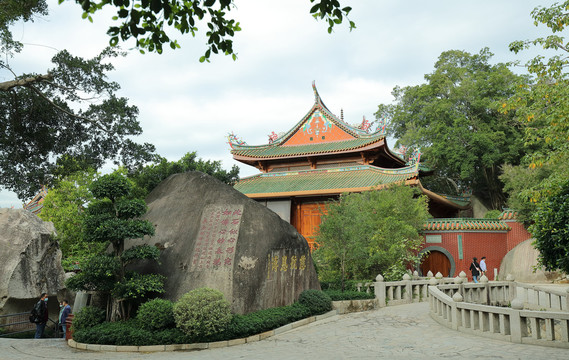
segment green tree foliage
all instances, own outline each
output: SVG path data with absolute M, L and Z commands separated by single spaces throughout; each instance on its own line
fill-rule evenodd
M 524 137 L 527 154 L 521 166 L 510 168 L 504 177 L 509 194 L 510 207 L 516 207 L 522 211 L 526 223 L 533 223 L 529 229 L 536 239 L 534 244 L 540 252 L 539 263 L 549 270 L 560 269 L 569 273 L 567 258 L 569 247 L 569 236 L 564 212 L 568 211 L 563 201 L 567 201 L 567 178 L 569 178 L 569 101 L 569 75 L 566 70 L 569 63 L 569 43 L 561 36 L 569 24 L 569 1 L 547 7 L 537 7 L 531 13 L 535 26 L 544 25 L 551 29 L 552 35 L 532 40 L 517 41 L 510 44 L 510 49 L 516 53 L 528 48 L 537 46 L 555 53 L 551 56 L 538 55 L 525 65 L 534 78 L 532 83 L 526 86 L 519 87 L 515 98 L 502 104 L 504 113 L 515 111 L 518 121 L 525 129 Z
M 538 264 L 542 266 L 548 271 L 553 271 L 560 270 L 569 275 L 569 182 L 567 179 L 559 186 L 559 190 L 539 202 L 533 218 L 535 222 L 529 229 L 536 240 L 532 243 L 539 251 Z
M 158 260 L 159 251 L 155 246 L 138 245 L 125 250 L 125 240 L 140 238 L 154 235 L 154 226 L 148 221 L 139 218 L 147 212 L 147 207 L 143 200 L 129 197 L 133 188 L 133 184 L 121 174 L 116 172 L 112 174 L 102 176 L 90 185 L 90 189 L 94 199 L 87 207 L 84 222 L 84 237 L 86 241 L 112 245 L 113 253 L 96 256 L 90 259 L 80 272 L 67 281 L 67 286 L 74 290 L 97 291 L 111 295 L 112 307 L 108 317 L 113 320 L 117 318 L 128 318 L 133 303 L 151 295 L 163 292 L 164 277 L 156 274 L 140 274 L 136 272 L 127 271 L 126 266 L 137 260 Z
M 486 48 L 473 55 L 466 52 L 454 50 L 443 52 L 436 63 L 434 72 L 425 76 L 426 84 L 393 89 L 395 103 L 391 105 L 380 105 L 376 116 L 390 119 L 390 129 L 401 145 L 419 147 L 428 166 L 435 169 L 439 177 L 450 179 L 451 183 L 455 183 L 460 191 L 470 187 L 474 194 L 493 209 L 500 209 L 505 201 L 500 179 L 500 166 L 506 163 L 518 164 L 522 155 L 522 132 L 518 123 L 513 120 L 513 114 L 500 112 L 499 108 L 502 100 L 510 98 L 515 92 L 517 86 L 524 83 L 525 79 L 512 73 L 505 64 L 490 65 L 489 61 L 493 54 Z
M 42 210 L 39 215 L 43 221 L 52 221 L 57 231 L 57 237 L 62 253 L 62 264 L 65 270 L 73 270 L 77 262 L 81 267 L 91 256 L 101 253 L 104 249 L 105 244 L 101 243 L 94 243 L 85 241 L 83 234 L 83 224 L 86 206 L 95 199 L 87 187 L 98 177 L 94 170 L 82 172 L 76 172 L 58 181 L 54 187 L 50 188 L 48 194 L 44 200 Z
M 320 246 L 313 254 L 318 264 L 320 279 L 327 280 L 342 278 L 342 283 L 345 278 L 367 279 L 374 278 L 381 273 L 388 279 L 399 279 L 409 264 L 415 265 L 418 261 L 417 252 L 423 240 L 420 234 L 424 223 L 429 216 L 426 197 L 417 194 L 415 190 L 407 186 L 397 186 L 391 188 L 360 193 L 343 194 L 337 202 L 333 202 L 328 205 L 316 240 Z
M 221 161 L 214 161 L 197 159 L 197 152 L 192 152 L 184 155 L 179 161 L 171 162 L 164 158 L 160 157 L 155 163 L 141 167 L 130 173 L 128 176 L 136 185 L 137 197 L 145 197 L 149 193 L 161 182 L 171 175 L 191 171 L 200 171 L 212 176 L 225 183 L 232 185 L 238 180 L 239 169 L 235 164 L 229 172 L 221 168 Z
M 118 24 L 109 28 L 107 33 L 110 37 L 110 43 L 113 47 L 120 42 L 134 38 L 136 47 L 143 53 L 146 51 L 162 53 L 164 44 L 173 49 L 181 47 L 177 41 L 171 37 L 171 30 L 178 31 L 182 34 L 190 34 L 195 37 L 200 27 L 206 31 L 207 42 L 205 54 L 200 58 L 201 62 L 208 61 L 212 53 L 231 55 L 235 61 L 236 57 L 233 48 L 233 38 L 236 32 L 241 30 L 240 23 L 229 17 L 230 11 L 236 7 L 234 0 L 199 0 L 193 1 L 173 0 L 74 0 L 83 8 L 83 18 L 93 22 L 92 15 L 101 9 L 112 8 L 116 9 L 116 15 L 112 17 Z M 324 19 L 328 25 L 328 32 L 331 33 L 334 26 L 342 23 L 346 18 L 349 23 L 350 30 L 356 27 L 347 17 L 352 8 L 348 7 L 342 8 L 338 0 L 310 0 L 313 5 L 310 12 L 316 19 Z M 66 0 L 59 0 L 60 4 Z
M 21 51 L 22 44 L 14 40 L 9 27 L 19 20 L 28 21 L 33 21 L 35 15 L 47 15 L 47 5 L 45 0 L 4 0 L 0 2 L 0 51 L 3 53 L 10 53 L 13 51 Z
M 193 338 L 198 339 L 210 336 L 214 334 L 224 332 L 231 321 L 232 317 L 230 305 L 224 297 L 223 293 L 217 290 L 206 288 L 197 288 L 183 295 L 174 305 L 174 316 L 177 327 L 181 329 L 184 333 Z
M 130 138 L 143 132 L 137 119 L 138 109 L 128 103 L 127 99 L 116 96 L 120 87 L 117 83 L 108 80 L 108 75 L 114 68 L 110 61 L 123 54 L 116 49 L 107 48 L 92 59 L 77 58 L 64 49 L 52 58 L 53 68 L 41 73 L 16 74 L 10 66 L 8 59 L 23 48 L 23 44 L 13 40 L 9 27 L 17 21 L 32 21 L 36 15 L 47 15 L 47 8 L 45 0 L 1 0 L 0 5 L 0 46 L 7 57 L 0 59 L 0 75 L 9 81 L 0 82 L 0 186 L 16 192 L 21 199 L 32 198 L 43 185 L 52 186 L 56 170 L 69 169 L 60 163 L 71 159 L 84 170 L 91 168 L 99 169 L 108 159 L 131 168 L 153 159 L 154 146 L 150 144 L 137 144 Z
M 174 327 L 175 323 L 173 308 L 174 305 L 171 301 L 157 298 L 157 299 L 150 300 L 142 304 L 138 309 L 136 318 L 137 318 L 139 322 L 144 328 L 152 330 L 160 330 Z

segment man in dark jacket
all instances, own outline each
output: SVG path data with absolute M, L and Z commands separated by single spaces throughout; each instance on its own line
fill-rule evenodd
M 63 307 L 60 316 L 60 324 L 62 325 L 63 335 L 64 340 L 66 337 L 66 321 L 68 317 L 71 312 L 71 308 L 69 304 L 67 299 L 62 300 L 62 305 Z
M 35 313 L 37 314 L 36 321 L 36 328 L 35 339 L 38 339 L 42 337 L 48 320 L 48 309 L 47 305 L 48 297 L 47 293 L 41 293 L 41 297 L 34 307 Z

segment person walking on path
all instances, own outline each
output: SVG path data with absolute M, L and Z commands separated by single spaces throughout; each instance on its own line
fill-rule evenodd
M 480 273 L 480 266 L 477 261 L 477 257 L 473 257 L 473 260 L 470 266 L 469 270 L 470 270 L 472 274 L 473 280 L 476 283 L 478 283 L 478 277 Z
M 48 296 L 47 293 L 42 293 L 40 298 L 34 307 L 34 311 L 36 315 L 36 330 L 34 338 L 39 340 L 43 335 L 48 319 L 48 308 L 47 304 L 48 300 Z
M 480 272 L 481 272 L 480 276 L 484 276 L 486 274 L 487 270 L 486 262 L 486 258 L 484 255 L 481 259 L 480 264 Z
M 59 323 L 61 324 L 63 333 L 63 337 L 65 340 L 66 336 L 66 321 L 68 316 L 71 312 L 71 308 L 69 304 L 67 299 L 62 300 L 62 309 L 60 313 Z

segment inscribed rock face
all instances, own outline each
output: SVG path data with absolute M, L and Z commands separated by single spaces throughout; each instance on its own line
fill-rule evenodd
M 4 313 L 26 311 L 36 302 L 42 292 L 54 295 L 64 287 L 64 271 L 61 265 L 61 252 L 56 241 L 52 239 L 55 229 L 51 222 L 45 222 L 28 210 L 0 208 L 0 309 Z
M 147 198 L 149 210 L 145 217 L 155 225 L 156 233 L 154 237 L 143 239 L 146 243 L 159 246 L 162 250 L 159 267 L 149 264 L 147 269 L 166 275 L 166 297 L 174 301 L 192 288 L 207 287 L 222 291 L 232 305 L 232 310 L 237 313 L 245 313 L 271 307 L 292 304 L 305 289 L 320 289 L 306 241 L 294 228 L 269 209 L 228 186 L 209 176 L 198 172 L 190 172 L 171 176 L 159 185 Z M 140 243 L 140 239 L 129 244 Z

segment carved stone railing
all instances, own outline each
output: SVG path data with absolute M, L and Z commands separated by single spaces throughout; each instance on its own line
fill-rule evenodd
M 543 286 L 526 284 L 520 283 L 516 283 L 516 298 L 522 302 L 525 309 L 538 310 L 569 311 L 569 299 L 568 292 L 544 287 Z
M 425 277 L 419 277 L 416 271 L 411 275 L 405 274 L 402 281 L 396 281 L 384 282 L 383 275 L 378 275 L 373 285 L 375 296 L 378 301 L 379 307 L 381 307 L 427 301 L 428 295 L 428 289 L 429 285 L 438 284 L 447 284 L 456 281 L 452 278 L 445 278 L 438 272 L 434 277 L 431 272 Z M 465 278 L 467 276 L 463 273 Z
M 487 283 L 487 279 L 479 284 L 431 285 L 428 290 L 431 312 L 431 317 L 441 324 L 458 331 L 517 343 L 532 344 L 569 348 L 569 312 L 562 311 L 567 305 L 567 293 L 514 282 L 511 277 L 509 282 L 497 282 Z M 541 306 L 537 304 L 543 304 L 544 308 L 553 309 L 559 308 L 559 311 L 540 311 L 524 310 L 524 305 Z M 511 307 L 501 307 L 482 304 L 503 304 L 507 302 L 511 303 Z M 523 298 L 516 297 L 517 289 L 522 289 Z

